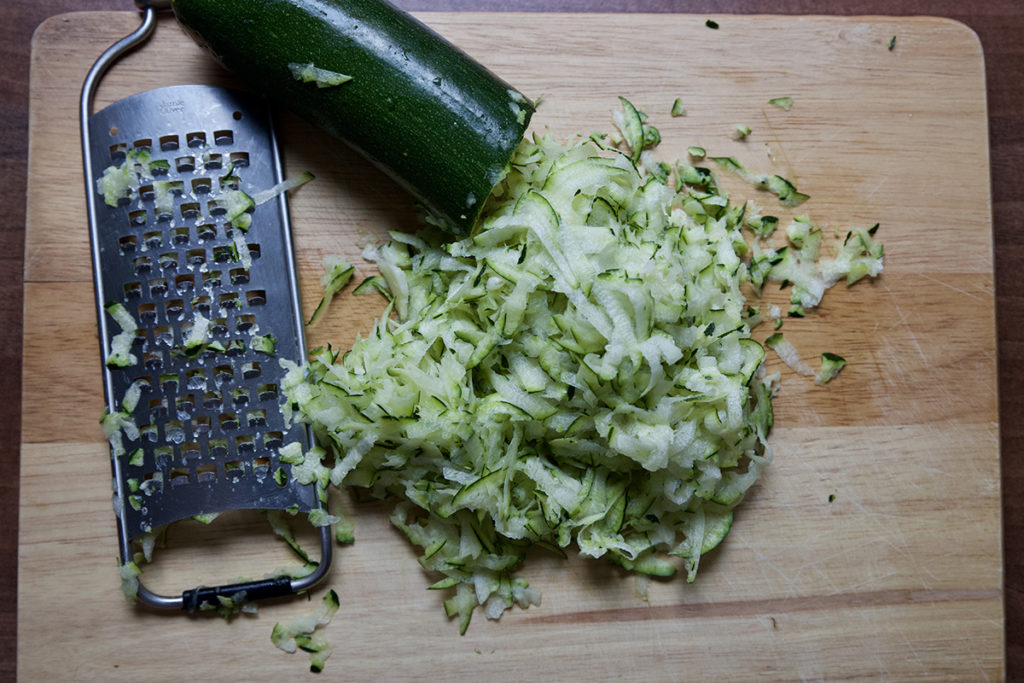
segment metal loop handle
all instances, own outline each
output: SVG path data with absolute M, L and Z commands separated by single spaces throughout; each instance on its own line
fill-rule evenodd
M 243 593 L 246 601 L 254 601 L 303 592 L 315 586 L 326 574 L 332 562 L 333 548 L 333 536 L 330 526 L 320 527 L 321 556 L 317 568 L 307 576 L 295 579 L 284 577 L 212 587 L 198 587 L 184 592 L 179 596 L 158 594 L 150 590 L 140 581 L 137 595 L 140 601 L 153 607 L 164 609 L 180 609 L 191 612 L 200 609 L 204 600 L 213 603 L 218 595 L 230 598 Z
M 91 115 L 93 99 L 100 80 L 107 70 L 120 56 L 143 42 L 151 35 L 156 24 L 156 8 L 149 7 L 145 9 L 141 25 L 133 32 L 110 46 L 97 60 L 87 74 L 83 85 L 80 103 L 80 115 L 83 138 L 84 151 L 88 154 L 88 120 Z

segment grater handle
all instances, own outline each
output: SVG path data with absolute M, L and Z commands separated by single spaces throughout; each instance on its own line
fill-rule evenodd
M 95 230 L 96 194 L 93 190 L 96 180 L 93 172 L 92 145 L 89 122 L 94 98 L 99 82 L 108 69 L 121 55 L 143 42 L 151 35 L 156 24 L 156 9 L 146 8 L 141 25 L 133 32 L 107 48 L 89 70 L 84 81 L 80 98 L 80 125 L 83 167 L 86 193 L 87 214 L 90 218 L 90 229 L 92 244 L 96 242 Z M 102 302 L 97 299 L 97 305 L 100 339 L 107 339 L 107 331 Z M 96 273 L 101 266 L 99 256 L 93 251 L 93 268 Z M 108 407 L 112 407 L 112 397 L 106 396 Z
M 83 85 L 80 101 L 80 118 L 84 142 L 88 142 L 88 120 L 91 115 L 92 105 L 96 89 L 102 77 L 111 65 L 123 54 L 143 42 L 149 37 L 156 25 L 156 12 L 159 6 L 163 4 L 157 0 L 151 2 L 141 1 L 136 3 L 145 8 L 141 25 L 133 32 L 110 46 L 97 60 L 88 72 Z M 88 154 L 88 146 L 84 145 L 84 149 Z
M 320 527 L 321 555 L 319 565 L 315 571 L 307 576 L 297 579 L 282 577 L 271 579 L 243 582 L 213 587 L 198 587 L 185 591 L 179 596 L 171 596 L 158 594 L 151 591 L 140 581 L 138 595 L 140 601 L 153 607 L 167 609 L 179 608 L 189 612 L 197 611 L 204 602 L 215 603 L 217 596 L 232 597 L 244 592 L 246 601 L 253 601 L 289 595 L 310 589 L 323 578 L 331 564 L 333 551 L 333 540 L 330 526 Z

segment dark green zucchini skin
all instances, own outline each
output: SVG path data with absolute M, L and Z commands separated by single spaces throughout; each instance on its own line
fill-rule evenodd
M 173 8 L 184 29 L 229 69 L 258 90 L 355 148 L 411 193 L 457 235 L 468 234 L 493 186 L 502 178 L 512 154 L 524 134 L 534 109 L 532 103 L 473 59 L 407 13 L 382 0 L 173 0 Z M 315 66 L 350 75 L 352 80 L 339 86 L 323 88 L 294 79 L 288 64 L 312 62 Z

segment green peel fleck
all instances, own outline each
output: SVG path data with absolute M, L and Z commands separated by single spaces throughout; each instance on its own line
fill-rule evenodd
M 751 128 L 749 126 L 742 124 L 737 124 L 731 134 L 732 139 L 740 141 L 745 140 L 749 136 L 751 132 Z

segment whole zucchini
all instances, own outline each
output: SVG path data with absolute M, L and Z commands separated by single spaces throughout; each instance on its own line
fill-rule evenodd
M 467 235 L 491 190 L 504 175 L 510 158 L 528 126 L 534 107 L 527 98 L 419 21 L 384 0 L 173 0 L 172 7 L 185 30 L 228 68 L 257 89 L 355 148 L 408 190 L 457 235 Z M 351 76 L 351 80 L 327 88 L 300 78 L 293 72 L 299 64 Z

